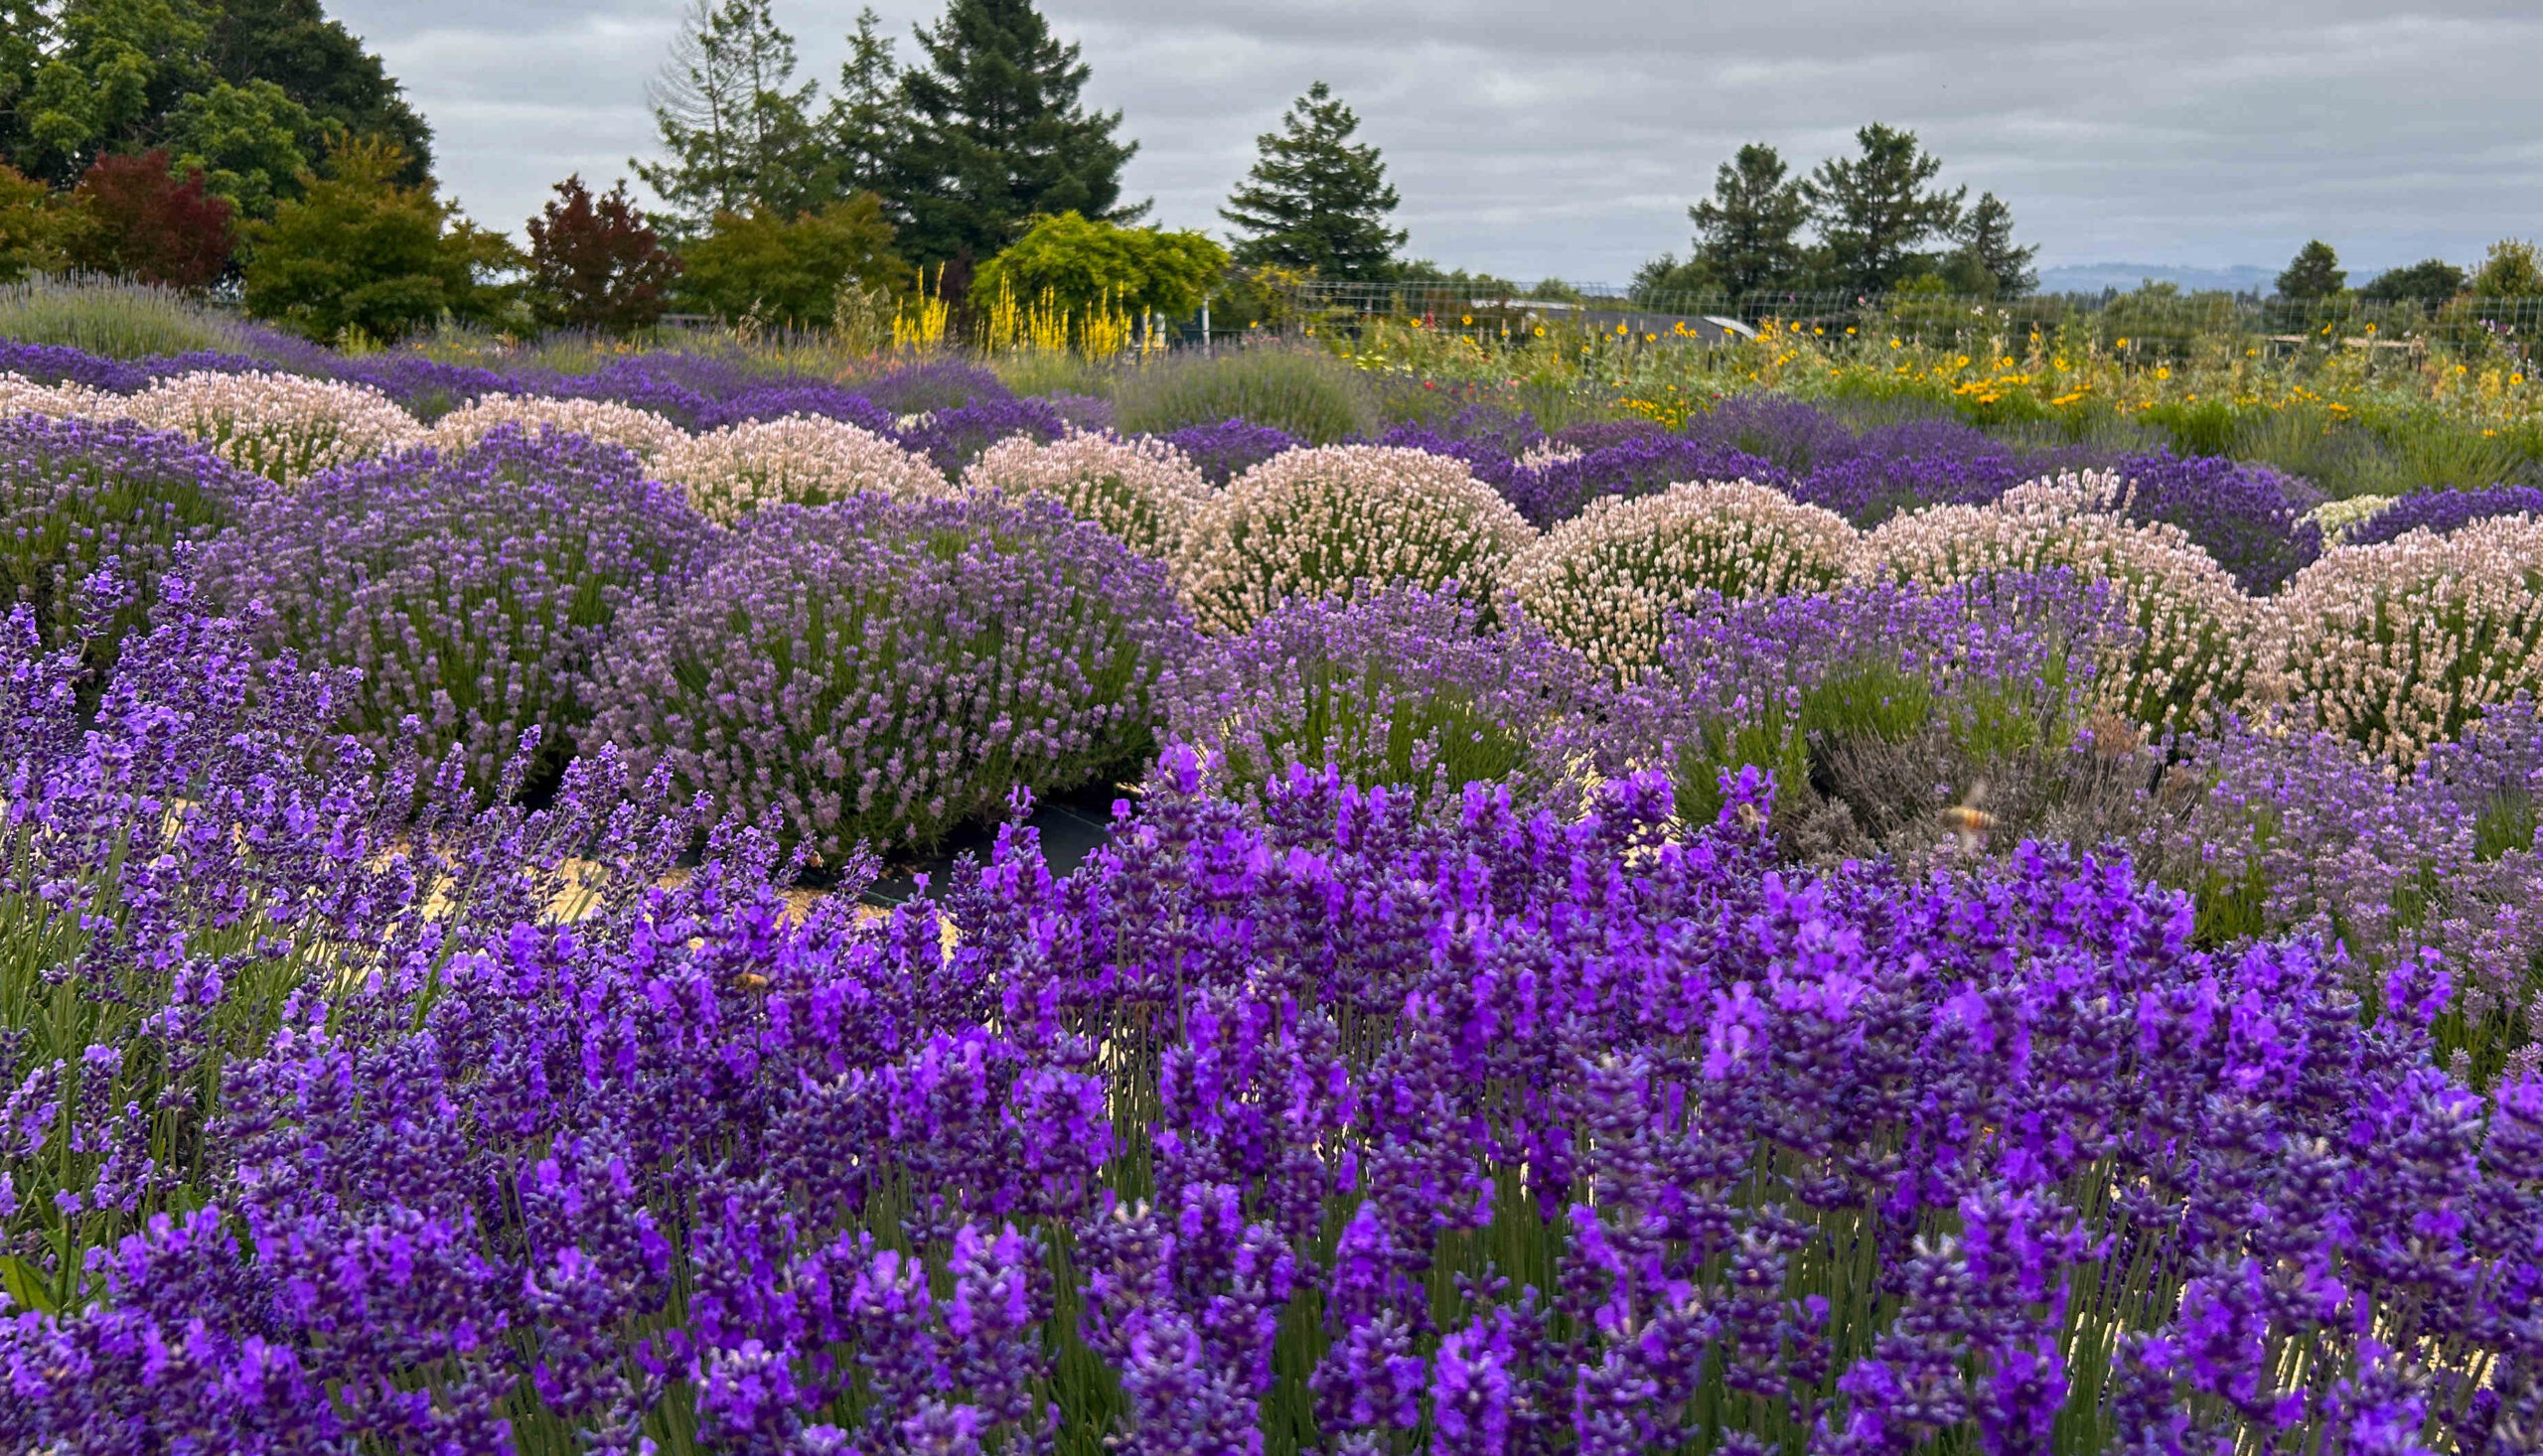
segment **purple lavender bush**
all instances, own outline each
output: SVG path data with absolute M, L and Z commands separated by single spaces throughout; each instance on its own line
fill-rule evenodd
M 857 388 L 876 403 L 898 415 L 920 414 L 1008 399 L 1014 396 L 990 369 L 953 360 L 942 360 L 902 366 L 857 383 Z
M 829 384 L 766 384 L 752 387 L 699 408 L 693 428 L 698 434 L 743 421 L 781 419 L 795 414 L 841 420 L 888 439 L 898 437 L 895 415 L 862 394 Z
M 672 489 L 647 481 L 633 454 L 576 435 L 505 424 L 465 451 L 418 449 L 333 471 L 256 504 L 235 531 L 206 553 L 201 575 L 208 606 L 255 613 L 261 639 L 314 664 L 359 669 L 360 680 L 343 693 L 343 723 L 384 761 L 409 752 L 433 761 L 455 751 L 469 792 L 491 795 L 524 732 L 542 732 L 541 780 L 574 749 L 587 719 L 580 683 L 619 613 L 692 577 L 716 546 L 717 533 Z
M 1745 480 L 1782 489 L 1787 483 L 1784 474 L 1757 456 L 1681 437 L 1636 435 L 1574 455 L 1559 453 L 1539 463 L 1517 463 L 1497 475 L 1493 483 L 1531 523 L 1543 529 L 1578 513 L 1591 500 L 1606 496 L 1631 497 L 1652 494 L 1682 482 Z
M 2141 863 L 2193 896 L 2199 940 L 2218 946 L 2292 936 L 2314 936 L 2338 946 L 2370 994 L 2389 976 L 2430 969 L 2447 977 L 2450 997 L 2432 1029 L 2459 1078 L 2477 1083 L 2543 1071 L 2532 1034 L 2543 1006 L 2543 930 L 2531 908 L 2543 894 L 2543 855 L 2536 852 L 2536 792 L 2543 787 L 2543 723 L 2530 700 L 2519 699 L 2490 708 L 2455 742 L 2439 744 L 2405 777 L 2345 737 L 2321 731 L 2245 731 L 2238 725 L 2185 746 L 2163 791 L 2171 809 L 2132 835 Z
M 1022 435 L 1046 444 L 1070 433 L 1070 423 L 1052 404 L 1042 398 L 979 398 L 966 405 L 937 409 L 899 435 L 908 448 L 925 455 L 951 479 L 959 476 L 996 441 Z
M 2259 597 L 2273 593 L 2322 553 L 2321 527 L 2304 514 L 2318 502 L 2306 486 L 2266 466 L 2213 457 L 2179 457 L 2161 449 L 2120 459 L 2116 468 L 2126 481 L 2122 512 L 2140 522 L 2162 521 L 2176 525 L 2232 575 L 2245 592 Z M 2378 518 L 2359 528 L 2370 533 L 2382 524 Z
M 1158 437 L 1190 459 L 1212 485 L 1223 487 L 1255 466 L 1284 451 L 1301 448 L 1303 442 L 1280 430 L 1231 418 L 1218 424 L 1190 426 Z
M 1583 717 L 1598 713 L 1606 680 L 1588 661 L 1534 631 L 1487 631 L 1476 608 L 1453 592 L 1395 588 L 1339 600 L 1305 599 L 1284 605 L 1237 636 L 1218 640 L 1170 666 L 1164 681 L 1165 720 L 1171 736 L 1204 752 L 1215 784 L 1242 797 L 1298 764 L 1333 772 L 1361 788 L 1411 787 L 1424 804 L 1450 811 L 1468 783 L 1496 784 L 1530 807 L 1575 808 L 1584 795 L 1568 753 Z
M 994 812 L 1017 788 L 1058 793 L 1133 770 L 1149 750 L 1157 677 L 1188 632 L 1163 569 L 1046 500 L 1006 506 L 984 499 L 904 502 L 868 494 L 817 508 L 767 507 L 742 520 L 722 557 L 686 592 L 627 615 L 590 690 L 597 732 L 645 769 L 665 764 L 682 791 L 708 795 L 730 811 L 773 814 L 785 839 L 837 864 L 859 845 L 926 852 L 957 827 Z
M 154 376 L 142 364 L 100 357 L 73 347 L 0 339 L 0 373 L 14 373 L 41 384 L 75 383 L 113 393 L 129 393 L 147 385 Z
M 2543 487 L 2502 485 L 2482 489 L 2422 491 L 2406 495 L 2348 531 L 2343 544 L 2364 545 L 2390 541 L 2413 529 L 2426 529 L 2441 535 L 2475 520 L 2508 514 L 2543 516 Z
M 1673 625 L 1654 670 L 1636 681 L 1611 716 L 1600 753 L 1609 770 L 1657 762 L 1671 766 L 1680 799 L 1699 814 L 1716 810 L 1719 776 L 1747 764 L 1769 768 L 1793 800 L 1791 821 L 1823 788 L 1843 800 L 1830 766 L 1837 751 L 1867 742 L 1915 743 L 1926 769 L 1911 801 L 1896 804 L 1851 803 L 1848 811 L 1878 824 L 1904 817 L 1928 826 L 1994 765 L 2030 749 L 2065 749 L 2085 723 L 2096 661 L 2125 630 L 2121 606 L 2106 588 L 2062 572 L 1996 574 L 1942 589 L 1875 581 L 1828 593 L 1741 600 L 1718 596 Z
M 235 522 L 269 484 L 224 463 L 203 446 L 180 435 L 148 431 L 128 422 L 97 422 L 19 415 L 0 418 L 0 608 L 26 606 L 39 638 L 49 650 L 64 647 L 85 632 L 91 670 L 108 667 L 124 639 L 140 629 L 160 600 L 161 584 L 182 553 L 204 544 Z M 101 571 L 112 577 L 115 603 L 87 602 L 103 620 L 83 621 L 82 584 Z
M 2343 968 L 2309 940 L 2203 951 L 2184 898 L 2138 884 L 2126 858 L 2032 848 L 1933 876 L 1777 871 L 1764 856 L 1776 787 L 1754 771 L 1724 778 L 1718 819 L 1689 827 L 1658 774 L 1613 782 L 1580 819 L 1524 814 L 1480 784 L 1446 819 L 1327 774 L 1281 776 L 1253 807 L 1210 797 L 1197 754 L 1172 751 L 1110 846 L 1063 880 L 1020 827 L 936 894 L 869 919 L 835 896 L 797 916 L 782 896 L 773 841 L 727 824 L 691 876 L 659 884 L 686 821 L 599 759 L 541 815 L 501 807 L 406 844 L 284 724 L 208 720 L 186 693 L 253 707 L 218 626 L 187 625 L 87 735 L 41 690 L 8 697 L 38 817 L 0 818 L 0 1000 L 9 1281 L 0 1287 L 0 1443 L 9 1449 L 884 1451 L 1075 1449 L 1476 1453 L 1813 1450 L 2526 1452 L 2543 1413 L 2543 1081 L 2473 1092 L 2433 1063 L 2442 976 L 2393 975 L 2370 1021 Z M 53 915 L 59 885 L 103 886 L 128 859 L 142 876 L 98 915 Z M 30 676 L 24 648 L 1 659 L 0 696 Z

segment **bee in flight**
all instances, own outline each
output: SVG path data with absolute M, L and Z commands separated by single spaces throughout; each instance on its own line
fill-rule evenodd
M 1983 779 L 1974 782 L 1959 801 L 1942 809 L 1938 818 L 1956 836 L 1963 851 L 1972 852 L 1984 846 L 1988 833 L 1997 826 L 1997 818 L 1980 807 L 1986 797 L 1987 787 Z

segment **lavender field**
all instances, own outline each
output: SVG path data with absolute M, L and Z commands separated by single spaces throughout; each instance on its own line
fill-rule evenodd
M 2543 1449 L 2543 525 L 2530 485 L 2332 502 L 2299 474 L 2132 441 L 2028 440 L 1940 419 L 1868 420 L 1772 392 L 1563 428 L 1453 390 L 1329 431 L 1156 413 L 1162 395 L 1023 394 L 950 356 L 830 379 L 707 354 L 629 354 L 583 371 L 302 351 L 129 360 L 0 343 L 0 1450 L 100 1452 L 2481 1453 Z M 1025 820 L 1058 796 L 1117 800 L 1108 842 L 1062 873 Z M 981 833 L 994 844 L 881 906 L 866 888 Z

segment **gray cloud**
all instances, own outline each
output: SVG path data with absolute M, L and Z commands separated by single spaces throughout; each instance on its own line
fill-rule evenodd
M 2356 0 L 2151 0 L 2128 6 L 2020 3 L 1650 4 L 1650 0 L 1044 0 L 1045 11 L 1095 68 L 1089 94 L 1142 144 L 1125 180 L 1167 225 L 1219 228 L 1215 211 L 1287 101 L 1319 77 L 1352 102 L 1387 157 L 1417 253 L 1525 278 L 1621 279 L 1652 253 L 1686 248 L 1685 208 L 1741 141 L 1769 140 L 1801 165 L 1850 147 L 1853 127 L 1873 118 L 1915 129 L 1947 163 L 1946 180 L 2003 195 L 2044 261 L 2278 262 L 2311 235 L 2331 239 L 2357 271 L 2434 254 L 2468 261 L 2494 236 L 2535 232 L 2543 216 L 2543 94 L 2533 82 L 2543 18 L 2529 0 L 2389 5 Z M 483 222 L 516 228 L 566 172 L 615 179 L 654 143 L 643 95 L 675 27 L 680 1 L 336 0 L 330 8 L 380 51 L 436 128 L 444 182 Z M 811 75 L 833 75 L 856 0 L 778 0 Z M 900 42 L 934 3 L 876 4 Z

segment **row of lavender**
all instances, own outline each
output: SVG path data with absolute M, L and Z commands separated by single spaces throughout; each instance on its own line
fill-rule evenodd
M 627 449 L 447 414 L 446 450 L 343 463 L 277 489 L 169 434 L 24 419 L 0 430 L 20 578 L 5 679 L 7 879 L 0 886 L 7 1444 L 94 1449 L 389 1449 L 1080 1450 L 1907 1450 L 1936 1437 L 1997 1450 L 2527 1450 L 2535 1439 L 2543 1102 L 2530 1043 L 2539 727 L 2516 695 L 2517 524 L 2326 555 L 2274 597 L 2248 595 L 2125 475 L 2080 475 L 1904 514 L 1869 530 L 1760 483 L 1682 483 L 1536 529 L 1485 457 L 1417 449 L 1286 450 L 1217 487 L 1159 442 L 1007 439 L 953 480 L 891 435 L 818 415 L 721 436 L 719 467 L 661 483 L 725 425 Z M 873 924 L 832 903 L 796 925 L 769 884 L 790 842 L 859 875 L 856 842 L 911 841 L 1034 787 L 1140 773 L 1158 726 L 1178 741 L 1112 848 L 1062 881 L 1015 835 L 989 868 Z M 2422 588 L 2374 597 L 2314 690 L 2290 665 L 2288 612 L 2366 562 L 2434 563 Z M 2431 715 L 2407 744 L 2335 716 L 2340 694 Z M 554 810 L 502 807 L 526 776 L 563 774 Z M 1622 443 L 1525 441 L 1529 471 Z M 666 890 L 674 859 L 721 812 L 701 870 Z
M 728 802 L 781 808 L 787 832 L 834 856 L 856 841 L 927 843 L 1023 781 L 1047 789 L 1098 779 L 1140 753 L 1193 634 L 1240 635 L 1284 601 L 1350 594 L 1367 582 L 1448 587 L 1626 679 L 1651 669 L 1673 622 L 1717 597 L 1768 598 L 1877 580 L 1942 586 L 2001 572 L 2069 569 L 2116 585 L 2133 629 L 2098 679 L 2107 708 L 2151 730 L 2185 727 L 2215 712 L 2293 698 L 2320 725 L 2404 764 L 2530 686 L 2542 622 L 2543 532 L 2522 513 L 2319 554 L 2273 595 L 2252 594 L 2215 552 L 2268 579 L 2294 559 L 2261 548 L 2319 541 L 2276 479 L 2221 462 L 2155 457 L 1895 512 L 1866 532 L 1751 456 L 1729 462 L 1781 484 L 1705 477 L 1717 447 L 1671 437 L 1536 442 L 1508 461 L 1455 442 L 1280 449 L 1219 487 L 1177 443 L 1071 432 L 1057 418 L 983 443 L 972 429 L 1017 400 L 859 423 L 803 411 L 692 433 L 617 401 L 501 395 L 445 413 L 428 431 L 375 392 L 290 376 L 193 372 L 118 396 L 74 383 L 15 386 L 17 594 L 64 602 L 86 572 L 120 561 L 140 621 L 162 568 L 136 555 L 219 538 L 198 573 L 224 611 L 260 607 L 276 643 L 365 673 L 356 722 L 374 744 L 458 745 L 481 794 L 524 730 L 541 728 L 556 759 L 595 731 Z M 1597 458 L 1641 463 L 1542 532 L 1510 496 Z M 128 419 L 195 438 L 254 479 L 121 426 L 53 425 L 53 413 Z M 1051 499 L 1093 533 L 1014 506 Z M 951 460 L 930 458 L 902 437 L 931 430 Z M 1264 433 L 1232 421 L 1208 433 L 1219 445 Z
M 1065 880 L 1011 830 L 985 865 L 878 921 L 833 898 L 797 920 L 775 889 L 778 848 L 739 821 L 713 834 L 701 868 L 672 876 L 694 819 L 664 778 L 633 782 L 613 752 L 578 762 L 550 810 L 440 809 L 418 833 L 403 773 L 385 790 L 327 729 L 337 685 L 270 659 L 238 625 L 184 615 L 130 641 L 93 716 L 77 652 L 43 654 L 23 608 L 0 649 L 0 716 L 11 727 L 0 931 L 0 1438 L 10 1449 L 111 1451 L 2529 1452 L 2543 1427 L 2543 1085 L 2517 1068 L 2484 1094 L 2442 1067 L 2468 960 L 2405 954 L 2361 993 L 2339 950 L 2304 936 L 2201 948 L 2200 910 L 2139 880 L 2126 856 L 2028 846 L 1928 872 L 1861 862 L 1820 873 L 1777 867 L 1786 806 L 1771 778 L 1724 774 L 1710 823 L 1688 826 L 1663 774 L 1609 782 L 1569 821 L 1480 783 L 1430 806 L 1328 771 L 1275 772 L 1250 803 L 1214 793 L 1203 758 L 1170 752 L 1113 844 Z M 1716 624 L 1708 660 L 1824 684 L 1874 648 L 1968 703 L 2058 696 L 2105 602 L 2070 582 L 1741 608 Z M 2325 821 L 2389 784 L 2265 737 L 2229 746 L 2220 793 L 2282 796 L 2317 874 L 2445 839 L 2419 820 L 2543 766 L 2543 730 L 2521 714 L 2408 782 L 2409 824 Z M 1287 619 L 1409 647 L 1448 610 L 1443 653 L 1488 651 L 1452 608 L 1406 598 Z

